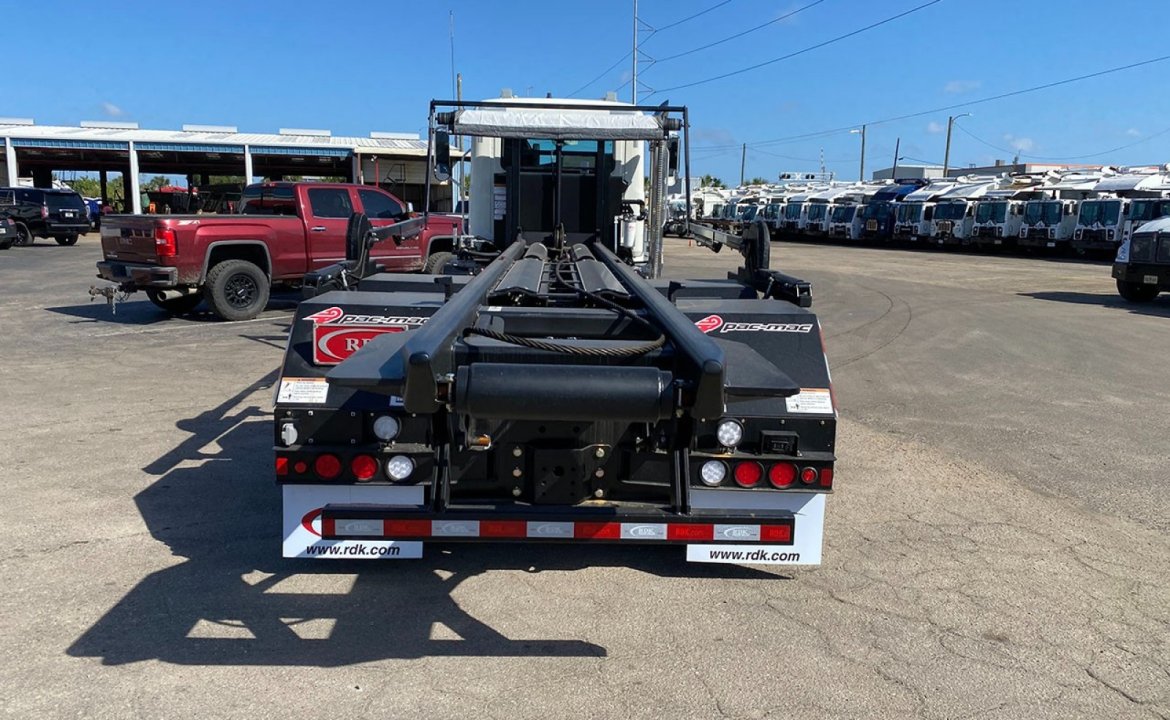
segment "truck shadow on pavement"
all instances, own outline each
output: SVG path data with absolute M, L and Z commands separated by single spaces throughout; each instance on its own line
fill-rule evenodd
M 398 562 L 306 561 L 280 559 L 280 497 L 271 475 L 271 416 L 262 392 L 276 380 L 273 372 L 213 409 L 176 424 L 191 436 L 143 469 L 158 479 L 134 498 L 152 536 L 186 560 L 146 576 L 66 650 L 73 657 L 99 657 L 104 664 L 114 665 L 152 659 L 188 665 L 256 665 L 337 666 L 377 660 L 446 656 L 604 657 L 608 652 L 604 646 L 577 639 L 511 639 L 463 609 L 451 594 L 465 581 L 495 571 L 568 571 L 601 566 L 631 568 L 655 575 L 703 578 L 777 578 L 773 574 L 731 565 L 686 564 L 677 548 L 603 546 L 572 548 L 548 545 L 427 545 L 423 559 Z M 516 614 L 502 597 L 494 603 L 512 621 Z M 511 584 L 513 593 L 526 593 L 526 584 Z
M 46 308 L 47 311 L 75 318 L 72 322 L 79 323 L 83 322 L 92 323 L 105 322 L 113 325 L 134 326 L 145 326 L 172 323 L 180 324 L 201 323 L 227 323 L 210 311 L 204 303 L 190 313 L 174 316 L 163 311 L 139 294 L 132 299 L 120 302 L 114 311 L 104 299 L 96 299 L 91 302 Z M 273 294 L 263 312 L 294 310 L 301 299 L 299 293 L 290 292 Z M 259 319 L 266 319 L 263 313 Z
M 1116 294 L 1106 293 L 1093 293 L 1062 291 L 1038 291 L 1032 292 L 1018 293 L 1023 297 L 1058 302 L 1087 305 L 1095 305 L 1129 312 L 1135 314 L 1159 317 L 1170 317 L 1170 296 L 1163 295 L 1148 303 L 1135 303 L 1127 301 Z

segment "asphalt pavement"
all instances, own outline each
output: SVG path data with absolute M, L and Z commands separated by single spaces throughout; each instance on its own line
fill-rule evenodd
M 774 243 L 773 265 L 813 282 L 841 413 L 836 492 L 828 499 L 825 564 L 807 569 L 687 565 L 680 549 L 517 545 L 429 546 L 424 560 L 380 563 L 286 561 L 279 557 L 279 495 L 270 475 L 272 387 L 296 297 L 280 295 L 257 321 L 228 324 L 203 315 L 168 319 L 139 295 L 111 311 L 86 295 L 101 250 L 94 234 L 72 247 L 38 244 L 0 252 L 0 408 L 8 429 L 0 453 L 5 508 L 0 559 L 0 714 L 13 717 L 271 717 L 1004 718 L 1170 718 L 1170 426 L 1169 422 L 1170 296 L 1141 307 L 1117 298 L 1105 263 Z M 665 262 L 670 277 L 721 277 L 737 259 L 670 239 Z

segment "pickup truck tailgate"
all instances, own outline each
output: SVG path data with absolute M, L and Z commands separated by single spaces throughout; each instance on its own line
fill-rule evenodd
M 158 218 L 150 216 L 120 215 L 114 215 L 103 218 L 101 229 L 101 240 L 104 259 L 126 262 L 154 264 L 158 263 L 155 235 L 156 226 L 160 224 Z M 177 216 L 165 216 L 171 220 Z

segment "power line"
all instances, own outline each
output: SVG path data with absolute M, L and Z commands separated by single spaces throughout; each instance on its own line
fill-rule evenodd
M 669 92 L 675 90 L 687 88 L 731 77 L 795 57 L 800 55 L 835 43 L 891 22 L 939 3 L 943 0 L 930 0 L 930 1 L 903 12 L 850 32 L 788 54 L 783 56 L 709 78 L 663 89 L 656 93 Z
M 704 10 L 659 28 L 655 28 L 638 17 L 634 19 L 650 30 L 649 34 L 646 39 L 662 31 L 675 27 L 730 3 L 733 0 L 723 0 Z M 579 93 L 603 78 L 632 56 L 633 51 L 631 50 L 597 76 L 566 96 L 573 97 Z M 626 81 L 618 90 L 628 85 L 630 81 Z
M 911 119 L 1030 93 L 1156 63 L 1170 60 L 1170 54 L 1133 63 L 1044 84 L 987 97 L 893 117 L 856 123 L 831 129 L 774 139 L 758 141 L 749 144 L 759 145 L 780 144 L 845 132 L 865 124 L 870 126 Z
M 1053 161 L 1086 159 L 1108 155 L 1139 145 L 1162 135 L 1170 133 L 1170 127 L 1164 129 L 1140 139 L 1108 150 L 1081 155 L 1060 157 L 1035 155 L 997 146 L 975 135 L 965 128 L 956 123 L 956 127 L 965 134 L 983 145 L 1006 154 L 1013 154 L 1023 157 L 1039 160 L 1049 160 Z
M 717 41 L 680 53 L 659 59 L 658 62 L 664 62 L 702 51 L 741 37 L 789 18 L 801 12 L 824 2 L 826 0 L 817 0 L 804 6 L 791 11 L 779 17 Z
M 654 33 L 666 30 L 677 26 L 694 19 L 725 5 L 730 3 L 732 0 L 724 0 L 716 4 L 690 16 L 661 27 L 652 29 Z
M 631 57 L 633 51 L 631 50 L 597 76 L 574 91 L 569 93 L 567 97 L 573 97 L 588 87 L 600 80 L 617 67 Z

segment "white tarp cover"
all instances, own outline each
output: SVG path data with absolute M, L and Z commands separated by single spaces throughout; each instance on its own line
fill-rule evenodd
M 648 140 L 661 139 L 665 136 L 658 118 L 630 112 L 611 112 L 592 110 L 584 110 L 510 107 L 506 108 L 472 108 L 458 111 L 452 133 L 458 135 L 511 138 L 530 138 L 572 140 Z
M 1163 174 L 1122 174 L 1107 177 L 1098 182 L 1093 189 L 1099 192 L 1113 192 L 1143 190 L 1163 190 L 1170 186 L 1170 180 Z

